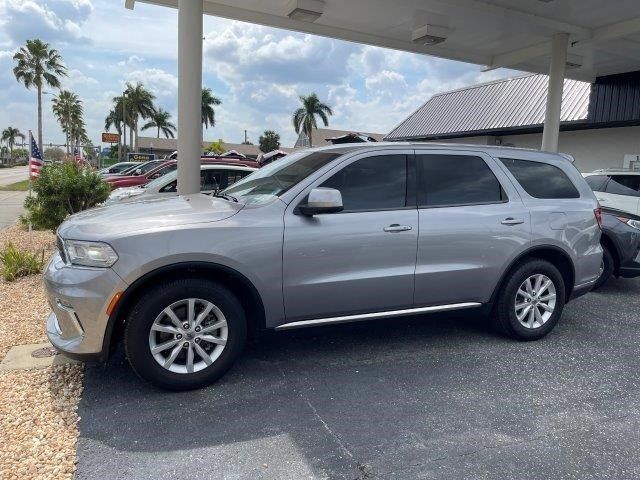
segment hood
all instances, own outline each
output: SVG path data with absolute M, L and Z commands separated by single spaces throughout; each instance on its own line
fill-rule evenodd
M 236 214 L 243 208 L 243 204 L 201 194 L 193 194 L 184 196 L 154 197 L 133 202 L 125 202 L 91 209 L 71 216 L 59 227 L 58 232 L 61 237 L 79 240 L 106 240 L 110 237 L 115 237 L 150 229 L 159 229 L 183 225 L 214 222 L 226 219 Z

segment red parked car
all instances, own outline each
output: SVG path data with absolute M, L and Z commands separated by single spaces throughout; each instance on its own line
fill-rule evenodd
M 129 187 L 143 185 L 172 171 L 176 170 L 177 166 L 177 161 L 173 160 L 162 162 L 160 165 L 144 174 L 139 175 L 106 177 L 105 181 L 111 185 L 112 190 L 125 187 Z M 218 164 L 242 166 L 254 166 L 248 165 L 247 161 L 240 161 L 232 159 L 223 159 L 215 158 L 201 158 L 201 164 Z

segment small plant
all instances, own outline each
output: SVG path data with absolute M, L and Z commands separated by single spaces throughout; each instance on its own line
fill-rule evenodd
M 100 175 L 73 162 L 66 162 L 43 167 L 38 178 L 33 183 L 33 191 L 36 195 L 27 197 L 24 204 L 27 214 L 21 219 L 23 223 L 32 225 L 34 229 L 55 231 L 67 216 L 90 208 L 106 200 L 111 190 L 109 185 L 102 179 Z
M 20 250 L 10 242 L 0 254 L 1 273 L 4 280 L 10 282 L 22 277 L 40 273 L 44 267 L 45 261 L 43 249 L 41 256 L 26 251 Z

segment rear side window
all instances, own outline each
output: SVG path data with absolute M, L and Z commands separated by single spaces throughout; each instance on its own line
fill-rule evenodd
M 533 161 L 508 158 L 500 158 L 502 162 L 507 168 L 526 192 L 532 197 L 542 199 L 556 199 L 579 198 L 580 194 L 566 174 L 559 168 L 549 164 Z
M 636 176 L 630 175 L 612 175 L 610 181 L 606 187 L 606 192 L 614 194 L 630 196 L 640 196 L 639 187 L 640 179 L 640 175 Z
M 506 195 L 496 177 L 483 159 L 475 156 L 425 154 L 416 156 L 418 172 L 418 202 L 421 207 L 436 207 L 503 202 L 507 200 Z
M 334 188 L 341 192 L 345 212 L 405 208 L 407 200 L 407 157 L 403 155 L 382 155 L 364 158 L 353 162 L 342 169 L 321 185 L 323 187 Z
M 603 192 L 606 184 L 609 179 L 609 177 L 605 175 L 593 175 L 585 177 L 586 182 L 593 191 L 598 191 Z

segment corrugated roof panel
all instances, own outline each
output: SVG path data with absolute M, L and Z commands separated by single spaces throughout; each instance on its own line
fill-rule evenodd
M 390 139 L 413 137 L 425 137 L 470 132 L 539 125 L 544 122 L 548 79 L 546 75 L 535 74 L 500 80 L 470 87 L 437 94 L 432 97 L 410 116 L 391 131 L 385 138 Z M 561 121 L 586 120 L 588 113 L 590 84 L 572 80 L 565 80 L 561 116 Z

